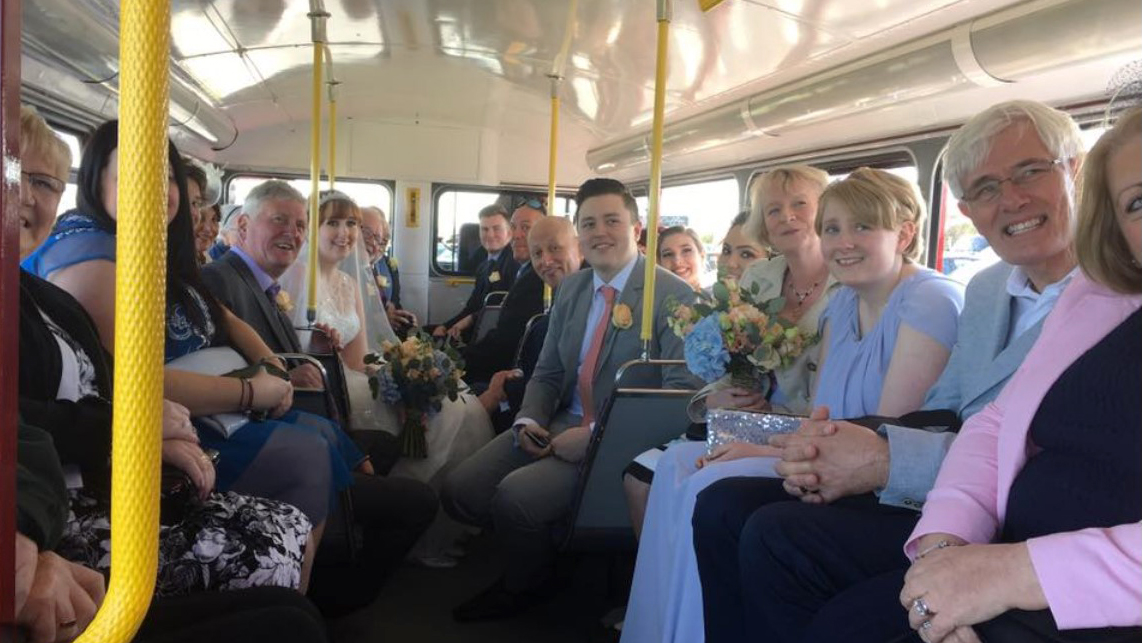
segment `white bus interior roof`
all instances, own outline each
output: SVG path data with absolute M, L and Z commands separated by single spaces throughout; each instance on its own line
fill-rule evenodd
M 656 0 L 176 0 L 172 1 L 171 123 L 176 142 L 190 153 L 231 167 L 299 172 L 308 165 L 312 57 L 308 13 L 316 6 L 328 12 L 327 34 L 338 101 L 338 171 L 346 176 L 434 180 L 483 185 L 543 183 L 546 176 L 550 73 L 562 74 L 558 183 L 569 187 L 598 172 L 633 181 L 645 180 L 654 81 Z M 1142 51 L 1142 4 L 1135 0 L 882 0 L 729 0 L 705 14 L 694 0 L 674 1 L 666 101 L 665 174 L 675 175 L 875 142 L 950 128 L 990 103 L 1025 96 L 1063 106 L 1095 105 L 1105 100 L 1109 77 Z M 82 130 L 117 114 L 118 1 L 112 0 L 41 0 L 25 4 L 22 71 L 25 97 L 57 122 Z

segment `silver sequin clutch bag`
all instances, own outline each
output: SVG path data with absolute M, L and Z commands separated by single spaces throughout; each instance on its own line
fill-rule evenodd
M 707 448 L 710 453 L 719 445 L 732 442 L 745 442 L 755 444 L 766 444 L 770 436 L 783 433 L 791 433 L 797 430 L 804 418 L 800 416 L 777 413 L 719 409 L 707 410 Z

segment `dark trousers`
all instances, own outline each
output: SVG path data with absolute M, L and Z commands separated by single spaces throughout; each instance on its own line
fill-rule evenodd
M 746 632 L 755 630 L 755 624 L 747 622 L 743 599 L 738 553 L 741 531 L 749 517 L 759 507 L 774 503 L 789 503 L 797 500 L 784 491 L 780 478 L 723 478 L 698 493 L 692 519 L 694 548 L 701 582 L 706 643 L 738 642 L 746 640 Z
M 908 562 L 901 550 L 919 515 L 910 510 L 881 506 L 872 494 L 843 499 L 828 506 L 805 505 L 785 495 L 779 479 L 740 478 L 720 481 L 699 494 L 693 520 L 696 556 L 702 582 L 706 639 L 710 642 L 764 640 L 776 643 L 843 639 L 806 638 L 804 633 L 815 615 L 830 599 L 852 586 L 887 571 L 906 569 Z
M 280 643 L 325 643 L 327 639 L 325 623 L 320 614 L 308 600 L 294 590 L 274 586 L 233 591 L 201 593 L 180 597 L 154 600 L 135 638 L 133 643 L 197 643 L 203 641 L 214 643 L 244 643 L 252 641 L 274 641 Z
M 329 524 L 316 559 L 308 594 L 326 615 L 332 616 L 358 609 L 371 603 L 387 578 L 401 563 L 409 550 L 432 523 L 438 510 L 436 494 L 428 485 L 413 479 L 375 476 L 354 473 L 355 482 L 349 490 L 355 524 L 352 528 L 360 534 L 361 550 L 353 561 L 346 554 L 347 545 L 343 531 L 335 537 L 333 533 L 340 525 Z M 330 522 L 342 519 L 339 513 L 331 516 Z

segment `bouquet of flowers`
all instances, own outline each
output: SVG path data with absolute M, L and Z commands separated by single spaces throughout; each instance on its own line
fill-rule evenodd
M 402 405 L 404 410 L 402 433 L 403 454 L 411 457 L 424 458 L 427 454 L 425 434 L 429 417 L 440 411 L 444 396 L 455 402 L 459 396 L 464 363 L 455 348 L 447 344 L 435 345 L 431 337 L 421 331 L 417 331 L 400 343 L 382 342 L 382 354 L 370 353 L 364 358 L 370 374 L 369 383 L 374 399 L 380 397 L 385 403 Z
M 684 340 L 684 354 L 688 369 L 707 382 L 715 381 L 729 373 L 734 386 L 760 391 L 768 398 L 772 388 L 774 371 L 789 366 L 806 348 L 817 341 L 816 335 L 805 335 L 796 325 L 776 316 L 785 304 L 783 297 L 757 302 L 758 285 L 754 284 L 748 291 L 742 289 L 734 278 L 724 277 L 712 287 L 713 301 L 701 301 L 693 305 L 682 305 L 676 300 L 668 300 L 667 305 L 671 315 L 668 322 L 673 331 Z

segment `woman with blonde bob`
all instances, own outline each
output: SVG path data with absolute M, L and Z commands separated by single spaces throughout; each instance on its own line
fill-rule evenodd
M 1075 249 L 1082 272 L 1074 277 L 1046 319 L 1040 337 L 996 401 L 962 425 L 904 551 L 913 561 L 899 596 L 911 626 L 923 641 L 1062 642 L 1116 643 L 1142 640 L 1142 555 L 1142 465 L 1139 461 L 1142 375 L 1142 267 L 1142 109 L 1125 113 L 1092 149 L 1084 165 Z

